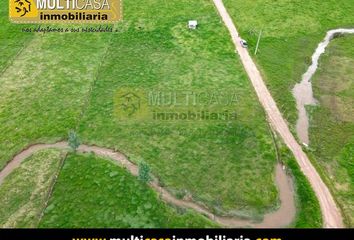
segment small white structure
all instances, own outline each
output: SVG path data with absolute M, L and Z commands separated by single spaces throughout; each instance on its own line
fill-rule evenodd
M 188 25 L 189 29 L 193 29 L 193 30 L 197 28 L 198 24 L 197 20 L 190 20 L 188 23 Z

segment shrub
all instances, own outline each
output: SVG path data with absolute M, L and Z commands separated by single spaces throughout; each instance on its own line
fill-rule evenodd
M 150 171 L 150 167 L 144 162 L 140 162 L 139 165 L 139 170 L 138 179 L 144 183 L 147 183 L 151 181 Z
M 71 147 L 73 151 L 76 151 L 77 149 L 80 145 L 80 141 L 76 133 L 77 132 L 71 131 L 69 133 L 68 139 L 68 143 L 70 147 Z

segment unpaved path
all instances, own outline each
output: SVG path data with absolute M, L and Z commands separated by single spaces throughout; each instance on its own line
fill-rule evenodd
M 324 39 L 318 46 L 312 56 L 312 63 L 302 77 L 302 81 L 294 86 L 293 91 L 293 95 L 296 99 L 298 114 L 298 118 L 297 122 L 296 127 L 297 134 L 299 139 L 302 143 L 309 144 L 309 138 L 308 134 L 309 122 L 308 116 L 305 107 L 307 105 L 316 105 L 317 102 L 313 95 L 311 79 L 317 70 L 319 60 L 321 56 L 325 51 L 327 47 L 337 34 L 354 34 L 354 29 L 335 29 L 328 31 Z
M 149 184 L 155 191 L 159 193 L 161 198 L 165 201 L 174 205 L 181 207 L 193 209 L 197 212 L 205 215 L 219 224 L 226 227 L 243 227 L 266 228 L 272 228 L 285 227 L 292 223 L 295 217 L 296 211 L 294 199 L 294 194 L 291 179 L 287 177 L 286 173 L 282 168 L 280 164 L 278 164 L 276 170 L 276 181 L 280 197 L 281 205 L 277 211 L 266 214 L 263 221 L 258 223 L 255 223 L 250 220 L 239 219 L 230 217 L 224 217 L 216 216 L 205 207 L 201 205 L 188 200 L 184 200 L 178 199 L 171 194 L 165 189 L 160 186 L 158 181 L 155 179 Z M 26 149 L 14 157 L 0 173 L 0 185 L 6 177 L 15 169 L 20 166 L 20 163 L 37 151 L 50 148 L 55 148 L 65 150 L 69 149 L 67 142 L 59 142 L 54 144 L 40 144 L 34 145 Z M 113 150 L 95 146 L 81 145 L 78 149 L 79 152 L 85 153 L 92 152 L 99 156 L 111 159 L 117 162 L 124 167 L 133 175 L 138 176 L 138 166 L 131 162 L 122 154 Z
M 331 228 L 339 228 L 344 226 L 343 223 L 341 213 L 335 202 L 333 197 L 328 189 L 304 152 L 290 131 L 275 102 L 268 90 L 255 64 L 246 49 L 242 48 L 240 44 L 241 39 L 231 18 L 224 6 L 222 0 L 213 0 L 214 3 L 221 17 L 230 33 L 244 67 L 252 83 L 258 97 L 267 114 L 269 120 L 272 126 L 278 133 L 294 155 L 301 169 L 311 184 L 313 189 L 315 192 L 320 204 L 324 223 L 324 227 Z

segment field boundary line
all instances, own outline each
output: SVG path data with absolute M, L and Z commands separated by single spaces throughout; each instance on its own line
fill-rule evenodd
M 37 228 L 40 223 L 46 209 L 53 193 L 55 185 L 57 182 L 57 180 L 64 165 L 66 159 L 68 155 L 68 152 L 64 153 L 66 154 L 62 154 L 58 168 L 50 184 L 49 190 L 48 191 L 43 205 L 41 209 L 38 214 Z
M 79 116 L 77 122 L 75 127 L 74 125 L 74 129 L 77 131 L 79 127 L 80 123 L 89 107 L 92 94 L 94 87 L 96 84 L 102 65 L 105 60 L 109 50 L 112 44 L 114 34 L 112 34 L 109 39 L 105 48 L 98 66 L 94 74 L 93 75 L 93 80 L 91 84 L 90 85 L 89 92 L 88 90 L 87 96 L 83 105 L 82 110 Z M 114 29 L 115 25 L 115 23 L 113 26 Z
M 0 79 L 6 71 L 11 67 L 13 63 L 17 58 L 20 54 L 20 53 L 24 51 L 36 37 L 36 35 L 32 35 L 34 36 L 29 40 L 31 41 L 25 41 L 23 45 L 15 55 L 7 61 L 7 63 L 4 67 L 0 72 Z

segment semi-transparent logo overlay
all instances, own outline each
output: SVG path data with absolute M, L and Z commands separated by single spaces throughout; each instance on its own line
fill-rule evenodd
M 153 89 L 131 88 L 121 88 L 116 91 L 114 98 L 114 113 L 116 118 L 122 121 L 161 121 L 172 122 L 176 121 L 183 122 L 200 122 L 204 121 L 213 122 L 231 122 L 237 120 L 237 107 L 238 99 L 236 91 L 228 89 L 204 90 L 187 90 Z

